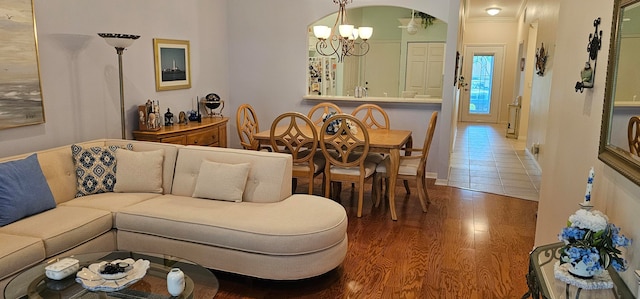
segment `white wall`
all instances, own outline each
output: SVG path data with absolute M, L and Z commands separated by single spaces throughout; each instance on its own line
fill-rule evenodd
M 241 103 L 249 103 L 256 109 L 262 130 L 266 129 L 278 114 L 291 110 L 306 111 L 318 102 L 303 102 L 302 97 L 306 94 L 307 26 L 319 19 L 336 11 L 338 6 L 329 1 L 305 0 L 296 1 L 276 0 L 234 0 L 228 2 L 229 34 L 230 87 L 229 106 L 233 112 Z M 448 176 L 449 143 L 451 126 L 450 122 L 453 103 L 453 76 L 458 24 L 459 1 L 433 1 L 405 0 L 401 1 L 383 0 L 358 0 L 347 7 L 355 7 L 377 5 L 391 5 L 412 8 L 429 13 L 448 23 L 446 63 L 444 78 L 445 93 L 442 105 L 412 104 L 381 104 L 389 114 L 393 127 L 413 130 L 414 144 L 422 144 L 429 117 L 432 111 L 441 110 L 428 165 L 428 171 L 437 172 L 439 178 L 444 179 Z M 230 146 L 239 147 L 239 141 L 234 123 L 230 128 Z M 356 104 L 339 103 L 349 113 Z
M 46 120 L 45 124 L 9 129 L 0 131 L 0 157 L 16 154 L 98 138 L 120 138 L 120 111 L 117 55 L 114 49 L 95 33 L 106 32 L 138 34 L 142 37 L 124 52 L 123 59 L 124 85 L 128 137 L 133 129 L 137 129 L 136 107 L 149 99 L 160 101 L 163 114 L 168 106 L 174 112 L 191 109 L 196 95 L 202 96 L 209 92 L 215 92 L 228 99 L 228 71 L 226 39 L 226 0 L 191 0 L 181 1 L 159 0 L 140 0 L 136 1 L 118 0 L 107 1 L 91 0 L 60 0 L 54 1 L 34 0 L 40 61 L 40 73 Z M 190 41 L 192 88 L 172 91 L 155 92 L 152 38 L 182 39 Z
M 41 82 L 47 122 L 43 124 L 0 131 L 0 157 L 97 138 L 120 138 L 117 54 L 95 33 L 108 32 L 139 34 L 143 36 L 124 52 L 123 61 L 128 138 L 136 127 L 135 107 L 148 99 L 159 100 L 163 114 L 168 106 L 174 112 L 192 109 L 194 97 L 217 92 L 227 103 L 224 114 L 231 117 L 228 134 L 231 147 L 239 147 L 235 124 L 235 109 L 242 103 L 250 103 L 257 109 L 264 130 L 276 115 L 289 110 L 307 111 L 313 104 L 301 101 L 305 93 L 307 26 L 316 20 L 337 10 L 337 6 L 330 1 L 193 0 L 181 1 L 157 0 L 126 1 L 70 0 L 47 1 L 35 0 L 35 7 L 40 55 Z M 456 0 L 432 3 L 416 0 L 393 1 L 389 0 L 360 0 L 352 6 L 392 5 L 418 9 L 449 23 L 447 54 L 444 85 L 451 88 L 445 92 L 443 105 L 417 105 L 385 104 L 395 127 L 414 130 L 414 144 L 421 144 L 431 111 L 438 110 L 442 112 L 432 147 L 428 171 L 437 172 L 440 179 L 447 178 L 453 95 L 453 69 L 456 45 L 459 4 Z M 155 92 L 152 42 L 153 38 L 183 39 L 191 41 L 192 89 Z M 348 112 L 355 105 L 344 105 Z
M 542 95 L 549 93 L 548 119 L 531 119 L 546 122 L 546 141 L 542 146 L 543 156 L 539 157 L 543 169 L 535 244 L 540 245 L 558 241 L 557 235 L 566 224 L 567 218 L 579 208 L 577 204 L 583 201 L 586 185 L 586 180 L 590 167 L 594 166 L 596 174 L 592 196 L 594 207 L 608 215 L 611 221 L 622 228 L 622 233 L 635 240 L 627 255 L 631 269 L 621 274 L 634 294 L 638 288 L 632 272 L 640 266 L 640 228 L 640 217 L 636 216 L 640 208 L 640 188 L 597 159 L 607 65 L 607 58 L 611 29 L 612 1 L 586 0 L 568 0 L 559 2 L 548 0 L 533 0 L 528 2 L 528 11 L 533 13 L 526 19 L 537 20 L 540 26 L 538 40 L 549 44 L 550 54 L 549 73 L 534 82 L 533 93 Z M 602 20 L 600 28 L 603 32 L 602 49 L 599 53 L 594 89 L 576 94 L 574 87 L 586 59 L 586 45 L 589 34 L 593 32 L 593 20 L 600 16 Z M 536 128 L 531 125 L 530 132 Z

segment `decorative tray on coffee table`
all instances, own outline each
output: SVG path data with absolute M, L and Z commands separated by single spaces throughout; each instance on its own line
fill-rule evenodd
M 93 291 L 116 291 L 121 290 L 133 284 L 143 278 L 149 268 L 150 262 L 147 260 L 139 259 L 135 261 L 130 258 L 122 260 L 114 260 L 110 262 L 104 261 L 92 264 L 87 267 L 81 269 L 76 275 L 76 281 L 82 285 L 86 289 Z

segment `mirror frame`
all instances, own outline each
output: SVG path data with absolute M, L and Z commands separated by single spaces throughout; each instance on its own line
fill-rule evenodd
M 621 9 L 629 5 L 640 2 L 640 0 L 615 0 L 614 5 L 611 30 L 610 47 L 609 51 L 603 112 L 600 139 L 598 158 L 606 164 L 636 184 L 640 186 L 640 160 L 633 157 L 629 151 L 625 151 L 615 146 L 609 144 L 609 133 L 611 128 L 612 114 L 614 106 L 614 101 L 613 97 L 614 91 L 614 84 L 616 80 L 618 53 L 618 47 L 620 35 L 620 27 Z

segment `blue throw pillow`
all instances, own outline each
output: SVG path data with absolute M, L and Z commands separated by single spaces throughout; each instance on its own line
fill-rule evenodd
M 54 208 L 56 204 L 51 191 L 39 164 L 36 153 L 24 159 L 0 163 L 0 226 L 4 226 L 23 218 L 32 215 Z

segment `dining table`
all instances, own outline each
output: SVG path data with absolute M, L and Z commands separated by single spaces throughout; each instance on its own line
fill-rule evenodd
M 412 148 L 412 131 L 408 130 L 386 129 L 367 129 L 370 145 L 369 152 L 388 154 L 390 159 L 390 169 L 388 186 L 389 190 L 395 190 L 400 161 L 400 152 L 403 147 Z M 263 145 L 270 145 L 270 130 L 265 130 L 254 134 L 254 138 Z M 397 216 L 395 205 L 395 192 L 392 191 L 388 193 L 391 216 L 392 220 L 397 221 Z M 275 127 L 275 135 L 287 129 L 287 126 Z M 300 128 L 303 130 L 308 127 L 305 126 Z M 320 126 L 315 128 L 320 131 Z

